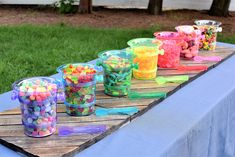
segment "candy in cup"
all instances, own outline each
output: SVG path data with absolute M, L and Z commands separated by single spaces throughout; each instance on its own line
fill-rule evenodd
M 162 41 L 163 44 L 162 45 L 160 48 L 164 49 L 164 54 L 158 56 L 158 66 L 162 68 L 173 68 L 178 66 L 180 62 L 181 42 L 182 44 L 183 40 L 182 39 L 177 32 L 157 32 L 153 34 L 155 35 L 154 36 L 161 41 Z
M 182 58 L 187 59 L 194 59 L 192 58 L 198 55 L 199 45 L 199 39 L 201 34 L 200 30 L 195 30 L 193 26 L 185 25 L 181 25 L 183 26 L 177 26 L 176 29 L 181 37 L 184 39 L 184 42 L 181 43 L 181 49 L 182 47 L 181 54 L 180 54 Z
M 104 84 L 105 94 L 112 96 L 117 96 L 119 97 L 127 95 L 129 90 L 130 90 L 132 73 L 132 69 L 137 67 L 133 62 L 133 55 L 129 53 L 128 53 L 124 50 L 109 50 L 111 51 L 106 51 L 99 53 L 99 60 L 96 65 L 100 65 L 103 67 L 104 71 L 103 77 Z
M 156 78 L 157 74 L 157 70 L 158 56 L 159 54 L 162 55 L 164 54 L 164 50 L 160 50 L 160 46 L 162 45 L 162 42 L 158 40 L 151 38 L 139 38 L 135 39 L 129 40 L 127 44 L 131 47 L 126 49 L 128 50 L 127 51 L 132 53 L 135 57 L 133 62 L 138 64 L 138 71 L 137 69 L 133 69 L 133 74 L 134 78 L 139 79 L 147 80 Z
M 20 103 L 21 112 L 22 116 L 22 122 L 24 126 L 24 132 L 27 136 L 34 137 L 43 137 L 48 136 L 52 134 L 56 131 L 56 122 L 57 120 L 56 115 L 57 101 L 58 99 L 63 100 L 63 94 L 58 94 L 58 88 L 61 83 L 53 78 L 45 77 L 32 77 L 34 78 L 29 78 L 16 81 L 13 85 L 13 89 L 12 100 L 18 99 Z
M 66 110 L 67 114 L 74 116 L 83 116 L 92 114 L 95 110 L 95 102 L 96 98 L 95 97 L 96 75 L 97 72 L 95 66 L 91 64 L 79 63 L 75 63 L 73 64 L 69 64 L 63 65 L 57 68 L 57 70 L 61 75 L 63 82 L 63 83 L 65 90 L 66 99 L 64 103 L 66 106 Z
M 221 22 L 210 20 L 197 20 L 193 23 L 197 24 L 194 27 L 199 30 L 201 31 L 200 41 L 199 46 L 200 50 L 214 50 L 216 47 L 217 32 L 221 32 L 222 31 L 222 27 L 220 27 L 221 23 Z

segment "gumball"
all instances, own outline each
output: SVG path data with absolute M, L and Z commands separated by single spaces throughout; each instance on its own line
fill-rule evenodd
M 56 99 L 57 87 L 56 82 L 54 79 L 45 77 L 38 77 L 34 78 L 31 78 L 15 82 L 13 86 L 14 86 L 14 90 L 18 92 L 18 97 L 21 103 L 22 121 L 22 122 L 24 126 L 24 132 L 27 136 L 36 137 L 44 137 L 52 134 L 56 131 L 55 126 L 50 126 L 54 128 L 54 131 L 50 131 L 46 129 L 45 129 L 44 125 L 49 126 L 52 124 L 42 120 L 49 118 L 56 122 L 56 114 L 52 115 L 48 114 L 52 111 L 56 112 Z

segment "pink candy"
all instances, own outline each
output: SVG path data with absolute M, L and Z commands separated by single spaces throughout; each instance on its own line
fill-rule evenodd
M 159 55 L 158 62 L 158 66 L 164 68 L 173 68 L 178 66 L 180 61 L 180 55 L 181 49 L 180 44 L 182 43 L 182 39 L 181 38 L 177 32 L 158 32 L 154 33 L 154 35 L 155 37 L 163 42 L 163 45 L 160 47 L 164 49 L 164 55 Z
M 201 33 L 200 30 L 194 30 L 194 27 L 192 26 L 184 25 L 182 26 L 177 26 L 176 29 L 177 30 L 179 34 L 184 40 L 181 44 L 181 46 L 182 50 L 180 56 L 186 59 L 194 59 L 192 58 L 198 55 L 199 43 L 199 38 Z

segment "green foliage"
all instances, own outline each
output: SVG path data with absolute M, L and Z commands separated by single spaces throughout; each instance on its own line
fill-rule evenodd
M 227 43 L 235 44 L 235 35 L 234 34 L 232 35 L 225 35 L 221 33 L 218 33 L 218 41 L 219 41 Z
M 74 13 L 77 11 L 77 7 L 74 5 L 75 1 L 76 0 L 60 0 L 56 2 L 55 5 L 58 9 L 59 12 L 63 14 Z

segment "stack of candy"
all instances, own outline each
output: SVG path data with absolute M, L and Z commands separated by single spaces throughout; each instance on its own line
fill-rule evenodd
M 154 33 L 154 35 L 155 37 L 163 42 L 163 45 L 160 47 L 164 49 L 164 55 L 159 55 L 158 62 L 158 66 L 162 68 L 174 68 L 178 66 L 180 62 L 180 58 L 181 46 L 182 40 L 178 33 L 174 32 L 158 32 Z
M 133 68 L 132 59 L 132 55 L 123 50 L 113 50 L 109 51 L 103 52 L 99 54 L 99 57 L 101 61 L 100 65 L 102 65 L 104 69 L 104 82 L 105 94 L 112 96 L 123 96 L 127 95 L 130 89 L 132 73 L 132 66 Z
M 216 48 L 216 44 L 217 32 L 223 31 L 221 27 L 218 27 L 222 24 L 220 22 L 208 20 L 198 20 L 194 23 L 198 26 L 195 26 L 195 29 L 199 29 L 201 32 L 200 42 L 199 47 L 201 50 L 214 50 Z
M 183 25 L 181 26 L 177 26 L 176 29 L 181 37 L 185 40 L 184 41 L 181 45 L 182 49 L 181 53 L 181 57 L 183 57 L 185 59 L 194 59 L 192 58 L 198 55 L 199 45 L 199 38 L 201 33 L 200 30 L 195 30 L 193 26 Z
M 29 136 L 34 137 L 44 137 L 53 134 L 56 130 L 56 121 L 57 93 L 57 84 L 55 80 L 51 78 L 41 77 L 34 77 L 36 78 L 31 78 L 15 82 L 13 85 L 13 93 L 12 98 L 13 100 L 18 98 L 21 104 L 22 122 L 24 126 L 24 133 Z
M 96 71 L 93 65 L 89 64 L 66 64 L 68 65 L 63 65 L 58 68 L 57 71 L 61 73 L 62 73 L 63 84 L 64 84 L 66 98 L 65 103 L 66 107 L 66 111 L 69 115 L 76 116 L 80 116 L 89 115 L 93 113 L 95 109 L 94 104 L 95 106 L 95 89 L 96 81 L 95 79 Z
M 135 55 L 134 63 L 138 63 L 138 69 L 139 70 L 133 69 L 133 76 L 137 79 L 141 79 L 145 80 L 152 79 L 156 78 L 157 72 L 157 66 L 158 58 L 158 54 L 163 54 L 164 52 L 163 50 L 159 50 L 160 45 L 161 47 L 162 42 L 151 38 L 138 38 L 136 39 L 129 40 L 127 44 L 132 48 L 128 48 L 127 50 L 131 52 Z

